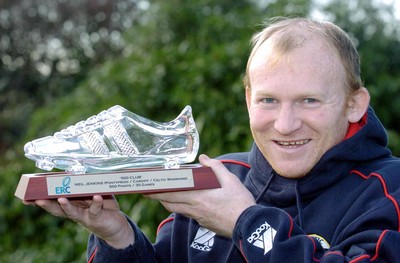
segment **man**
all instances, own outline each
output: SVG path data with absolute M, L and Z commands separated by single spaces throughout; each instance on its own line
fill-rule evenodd
M 386 146 L 387 138 L 385 131 L 369 105 L 370 98 L 367 89 L 361 83 L 358 53 L 346 33 L 331 23 L 295 18 L 275 20 L 253 38 L 253 48 L 248 62 L 245 81 L 246 99 L 251 129 L 255 142 L 251 152 L 228 154 L 213 160 L 201 154 L 200 163 L 213 169 L 221 184 L 219 189 L 146 195 L 159 201 L 173 214 L 160 224 L 155 245 L 151 244 L 137 226 L 125 217 L 112 197 L 93 196 L 93 200 L 84 202 L 70 201 L 62 197 L 57 201 L 39 200 L 35 203 L 55 215 L 67 217 L 81 224 L 93 232 L 88 244 L 88 262 L 331 262 L 400 262 L 400 181 L 399 177 L 400 161 L 392 156 Z

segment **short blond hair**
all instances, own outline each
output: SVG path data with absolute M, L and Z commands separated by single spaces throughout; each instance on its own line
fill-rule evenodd
M 356 90 L 363 86 L 360 74 L 360 60 L 358 52 L 348 34 L 339 27 L 330 22 L 324 21 L 318 21 L 306 18 L 293 18 L 279 17 L 268 20 L 264 29 L 254 35 L 251 41 L 252 46 L 252 50 L 247 63 L 246 74 L 244 80 L 245 87 L 251 87 L 249 76 L 249 66 L 251 61 L 259 47 L 267 40 L 273 37 L 273 43 L 274 53 L 269 63 L 274 64 L 284 55 L 289 53 L 295 48 L 300 46 L 305 36 L 311 33 L 322 36 L 325 41 L 336 51 L 339 58 L 346 73 L 345 82 L 349 92 Z

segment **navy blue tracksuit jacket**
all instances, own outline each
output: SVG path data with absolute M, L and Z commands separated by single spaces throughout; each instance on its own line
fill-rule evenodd
M 151 244 L 137 226 L 131 222 L 136 236 L 136 243 L 128 248 L 120 250 L 113 249 L 94 235 L 90 236 L 88 247 L 88 261 L 93 263 L 106 262 L 233 262 L 262 262 L 289 263 L 318 262 L 322 263 L 345 262 L 361 263 L 370 262 L 380 262 L 395 263 L 400 261 L 400 160 L 392 156 L 387 147 L 387 134 L 370 107 L 364 119 L 364 124 L 356 132 L 328 151 L 308 174 L 300 179 L 287 179 L 276 174 L 255 144 L 250 152 L 228 154 L 220 157 L 228 169 L 236 174 L 257 200 L 257 204 L 244 211 L 237 221 L 232 239 L 220 236 L 202 227 L 195 221 L 178 214 L 173 214 L 159 225 L 156 244 Z

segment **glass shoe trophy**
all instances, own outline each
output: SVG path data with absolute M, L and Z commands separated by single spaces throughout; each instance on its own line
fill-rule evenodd
M 187 165 L 195 160 L 199 147 L 199 136 L 190 106 L 186 106 L 180 114 L 173 121 L 162 123 L 153 121 L 135 114 L 120 106 L 116 105 L 98 114 L 49 136 L 30 141 L 24 145 L 25 156 L 34 161 L 37 167 L 43 170 L 50 171 L 55 168 L 66 172 L 56 172 L 22 175 L 15 195 L 23 200 L 50 199 L 61 197 L 80 197 L 98 194 L 106 195 L 115 194 L 175 191 L 214 188 L 220 186 L 215 176 L 210 168 L 197 165 Z

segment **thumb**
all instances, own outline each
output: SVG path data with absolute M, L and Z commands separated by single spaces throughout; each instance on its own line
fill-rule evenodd
M 222 162 L 216 159 L 209 158 L 207 155 L 203 154 L 202 153 L 199 157 L 199 162 L 204 166 L 210 167 L 212 169 L 222 186 L 227 182 L 233 178 L 235 178 L 233 180 L 237 179 L 223 164 Z
M 199 162 L 204 166 L 211 167 L 214 171 L 214 167 L 216 169 L 226 168 L 225 167 L 219 160 L 215 159 L 213 159 L 204 154 L 201 154 L 199 157 Z M 214 172 L 216 172 L 215 170 Z
M 211 158 L 210 158 L 206 155 L 205 154 L 201 154 L 199 157 L 199 162 L 204 166 L 210 167 L 210 164 Z

